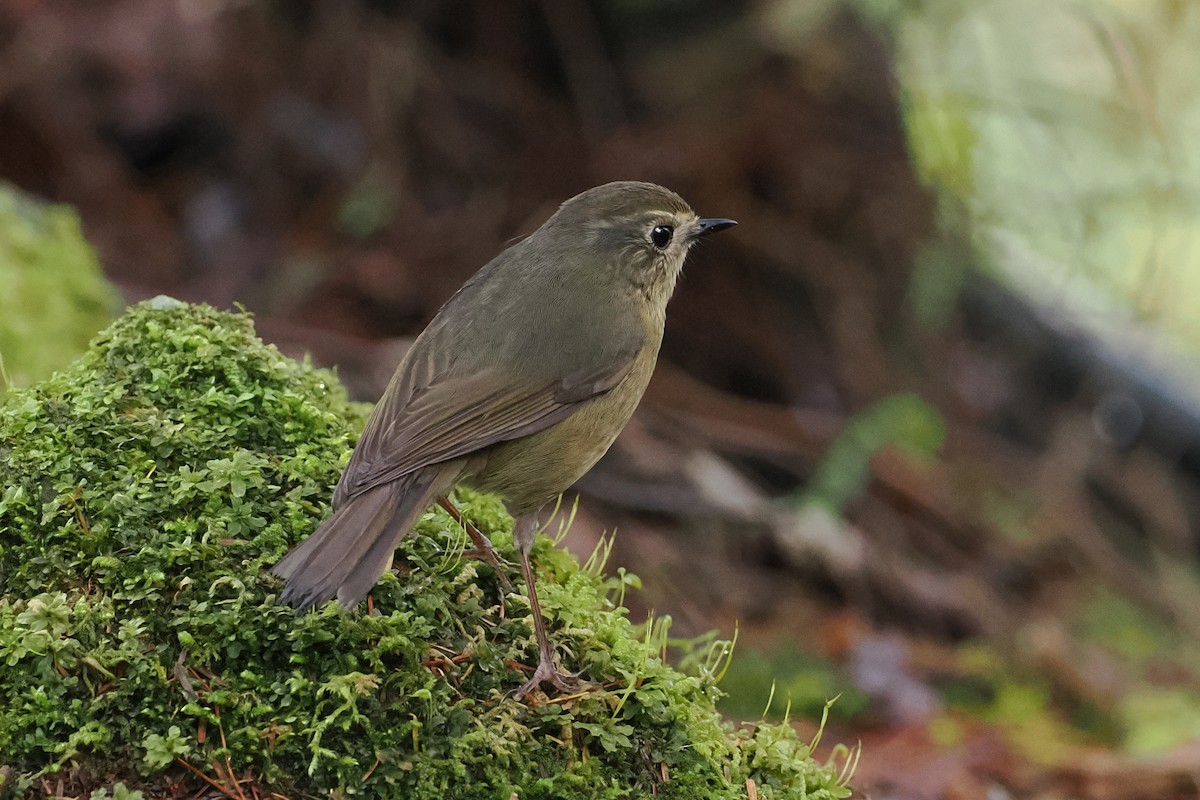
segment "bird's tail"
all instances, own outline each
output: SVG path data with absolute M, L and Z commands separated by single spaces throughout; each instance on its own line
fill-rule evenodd
M 438 491 L 438 470 L 425 469 L 363 492 L 345 503 L 311 535 L 288 553 L 272 568 L 272 572 L 285 580 L 286 584 L 281 600 L 302 610 L 336 597 L 346 607 L 352 607 L 364 599 L 386 569 L 396 546 L 434 499 Z

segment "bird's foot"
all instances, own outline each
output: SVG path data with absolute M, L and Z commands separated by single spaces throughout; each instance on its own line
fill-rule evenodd
M 500 558 L 488 538 L 469 520 L 464 517 L 456 506 L 446 497 L 439 497 L 436 502 L 450 514 L 455 521 L 462 525 L 474 546 L 470 549 L 462 552 L 462 557 L 481 560 L 493 568 L 501 587 L 499 606 L 503 613 L 505 597 L 515 590 L 508 576 L 508 568 L 512 566 Z
M 592 684 L 579 678 L 580 673 L 565 673 L 560 670 L 552 657 L 543 655 L 532 677 L 516 691 L 516 699 L 521 700 L 532 691 L 548 683 L 565 695 L 587 690 Z

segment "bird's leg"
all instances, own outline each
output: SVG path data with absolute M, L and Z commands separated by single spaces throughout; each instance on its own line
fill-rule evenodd
M 462 552 L 465 557 L 478 559 L 483 561 L 492 567 L 503 590 L 500 605 L 503 609 L 503 597 L 514 590 L 501 561 L 498 555 L 487 537 L 483 534 L 468 520 L 461 513 L 448 497 L 443 496 L 437 498 L 437 502 L 443 509 L 447 511 L 456 522 L 463 527 L 473 543 L 474 549 Z
M 517 525 L 517 540 L 520 552 L 521 568 L 527 587 L 535 634 L 539 650 L 539 662 L 532 677 L 517 690 L 516 697 L 519 701 L 530 692 L 544 683 L 549 683 L 564 693 L 569 693 L 577 691 L 586 685 L 576 675 L 560 672 L 553 647 L 547 633 L 536 591 L 534 575 L 530 564 L 529 553 L 536 527 L 536 518 L 519 518 Z

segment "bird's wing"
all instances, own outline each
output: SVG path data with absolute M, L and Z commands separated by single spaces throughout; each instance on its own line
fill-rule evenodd
M 519 379 L 491 366 L 468 376 L 439 374 L 427 358 L 432 348 L 424 347 L 406 357 L 366 428 L 342 476 L 334 497 L 334 508 L 358 494 L 432 464 L 460 457 L 497 443 L 536 433 L 562 420 L 593 399 L 611 390 L 628 374 L 641 348 L 640 340 L 610 350 L 606 357 L 594 366 L 552 379 Z

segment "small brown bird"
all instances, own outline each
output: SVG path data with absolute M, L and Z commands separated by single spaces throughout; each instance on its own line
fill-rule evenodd
M 528 554 L 538 529 L 538 510 L 568 488 L 604 454 L 631 417 L 653 372 L 664 330 L 665 312 L 688 250 L 700 237 L 736 224 L 729 219 L 700 219 L 676 193 L 647 182 L 616 182 L 590 189 L 568 200 L 533 234 L 505 250 L 474 275 L 442 308 L 406 353 L 369 421 L 332 497 L 333 515 L 272 569 L 287 582 L 281 599 L 302 609 L 336 597 L 349 608 L 363 599 L 389 565 L 395 547 L 429 505 L 436 501 L 462 521 L 446 496 L 457 483 L 500 495 L 511 513 L 540 653 L 539 666 L 517 694 L 520 698 L 545 681 L 566 692 L 578 686 L 575 677 L 559 671 L 541 614 Z M 467 524 L 478 555 L 492 564 L 503 582 L 506 576 L 486 538 Z

